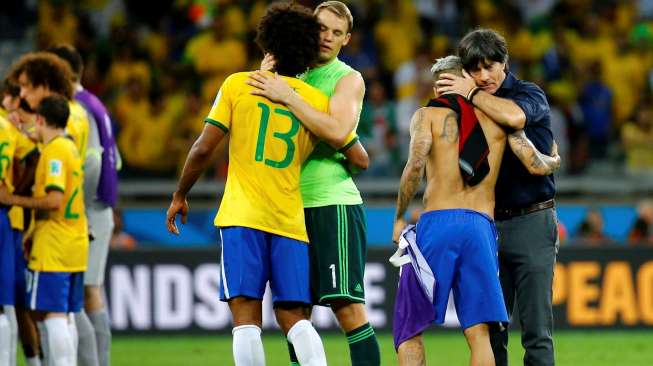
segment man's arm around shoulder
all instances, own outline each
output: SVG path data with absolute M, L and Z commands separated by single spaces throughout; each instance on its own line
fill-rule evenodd
M 300 95 L 293 91 L 283 79 L 277 75 L 272 75 L 262 72 L 252 72 L 247 84 L 258 88 L 251 92 L 254 95 L 259 95 L 276 102 L 284 104 L 302 123 L 306 128 L 318 137 L 337 149 L 341 148 L 346 142 L 346 138 L 357 124 L 365 91 L 364 82 L 359 72 L 352 72 L 340 79 L 329 102 L 329 114 L 317 110 L 307 103 Z

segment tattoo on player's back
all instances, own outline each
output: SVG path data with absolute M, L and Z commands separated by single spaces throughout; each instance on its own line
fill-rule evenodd
M 458 140 L 459 130 L 458 132 L 457 114 L 451 110 L 446 116 L 444 120 L 442 131 L 439 137 L 447 142 L 452 143 L 456 142 Z

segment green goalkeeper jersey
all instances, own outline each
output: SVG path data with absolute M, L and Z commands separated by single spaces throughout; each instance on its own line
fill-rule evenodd
M 324 142 L 320 142 L 302 167 L 300 188 L 305 208 L 318 207 L 333 205 L 347 205 L 362 204 L 362 199 L 350 173 L 345 166 L 345 156 Z M 346 75 L 356 70 L 336 58 L 328 64 L 309 70 L 298 78 L 315 87 L 331 98 L 334 93 L 337 82 Z

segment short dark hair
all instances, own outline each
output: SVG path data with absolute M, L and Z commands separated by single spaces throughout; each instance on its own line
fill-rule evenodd
M 50 47 L 45 51 L 54 54 L 62 59 L 67 62 L 71 69 L 73 73 L 73 77 L 77 80 L 81 79 L 83 68 L 83 60 L 79 52 L 72 45 L 66 44 L 63 44 L 55 46 Z
M 44 98 L 40 103 L 36 112 L 44 118 L 47 125 L 51 127 L 65 129 L 70 113 L 68 101 L 60 95 L 52 95 Z
M 263 51 L 271 53 L 275 58 L 276 62 L 275 69 L 279 74 L 287 76 L 295 76 L 303 72 L 315 62 L 319 55 L 319 36 L 320 26 L 309 8 L 295 3 L 274 3 L 268 7 L 265 14 L 258 25 L 256 42 Z
M 24 71 L 33 86 L 45 86 L 55 93 L 61 94 L 69 100 L 73 98 L 72 73 L 70 66 L 59 57 L 47 52 L 34 52 L 23 55 L 12 67 L 9 76 L 16 81 L 20 76 Z
M 504 37 L 495 30 L 479 28 L 466 34 L 458 45 L 458 55 L 461 59 L 464 69 L 470 71 L 478 68 L 479 63 L 487 64 L 492 62 L 507 63 L 508 57 L 507 45 Z

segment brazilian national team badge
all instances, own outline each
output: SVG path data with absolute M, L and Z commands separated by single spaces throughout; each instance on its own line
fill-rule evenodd
M 59 160 L 51 160 L 49 163 L 49 169 L 50 175 L 57 176 L 61 175 L 62 167 L 62 162 Z

